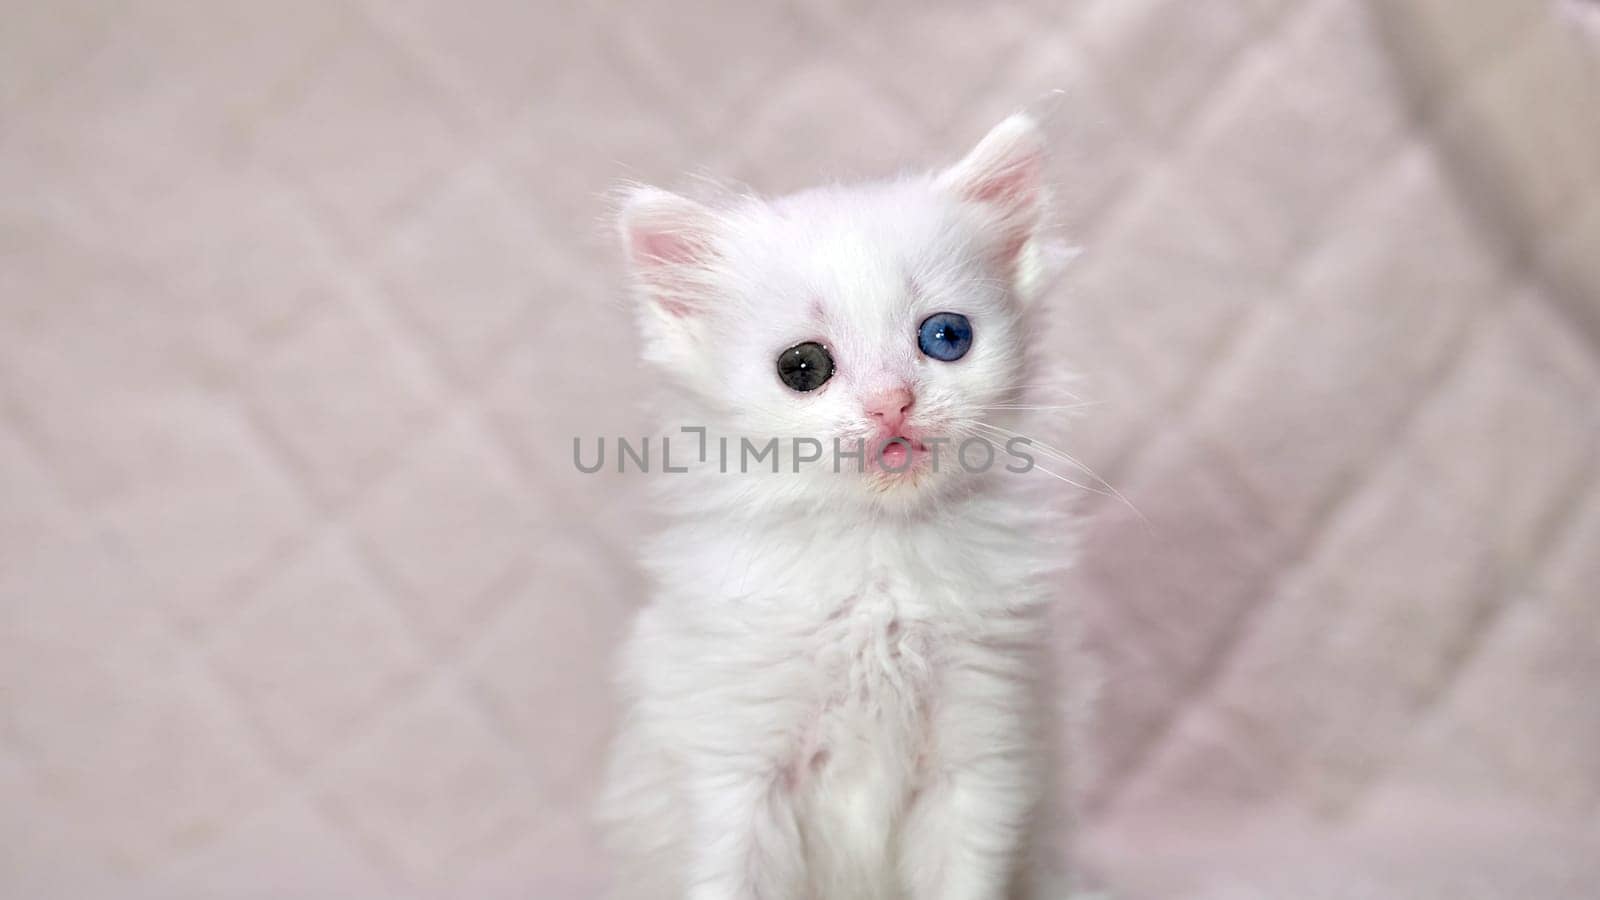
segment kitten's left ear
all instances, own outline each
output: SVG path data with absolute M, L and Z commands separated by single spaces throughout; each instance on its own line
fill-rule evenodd
M 649 308 L 669 319 L 692 318 L 704 312 L 712 299 L 707 277 L 718 261 L 717 217 L 709 208 L 684 197 L 654 187 L 634 187 L 625 198 L 617 220 L 621 240 L 633 274 Z
M 1011 116 L 994 127 L 965 158 L 937 176 L 937 183 L 964 201 L 979 205 L 989 214 L 992 228 L 998 229 L 996 246 L 1002 262 L 1015 264 L 1040 224 L 1045 200 L 1043 169 L 1045 146 L 1042 134 L 1035 120 L 1027 114 L 1019 113 Z

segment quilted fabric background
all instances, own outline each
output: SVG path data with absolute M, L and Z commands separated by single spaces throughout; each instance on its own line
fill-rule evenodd
M 585 814 L 609 720 L 607 658 L 644 589 L 629 547 L 642 527 L 638 479 L 579 477 L 569 462 L 572 436 L 638 432 L 641 373 L 601 218 L 605 190 L 623 177 L 671 183 L 700 170 L 769 190 L 950 160 L 1004 114 L 1029 103 L 1050 110 L 1065 227 L 1084 249 L 1056 298 L 1094 412 L 1077 428 L 1074 449 L 1141 509 L 1089 502 L 1085 558 L 1063 595 L 1083 620 L 1099 676 L 1080 855 L 1087 871 L 1121 898 L 1574 898 L 1600 895 L 1600 57 L 1594 4 L 1537 0 L 1099 0 L 1017 3 L 473 2 L 0 1 L 0 895 L 9 898 L 587 898 L 605 881 Z

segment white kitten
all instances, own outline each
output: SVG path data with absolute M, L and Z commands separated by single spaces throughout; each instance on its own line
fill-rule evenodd
M 704 462 L 697 434 L 673 439 L 671 465 L 689 463 L 687 474 L 651 473 L 675 519 L 646 554 L 656 588 L 624 652 L 620 678 L 627 704 L 601 809 L 617 856 L 617 894 L 632 900 L 1005 900 L 1041 898 L 1054 795 L 1054 692 L 1046 583 L 1065 557 L 1042 471 L 1017 475 L 1023 454 L 1006 448 L 1033 372 L 1034 300 L 1052 253 L 1043 235 L 1042 138 L 1033 120 L 1019 114 L 998 125 L 963 161 L 943 172 L 863 185 L 821 188 L 773 200 L 746 198 L 711 208 L 654 188 L 638 188 L 627 199 L 619 221 L 637 290 L 647 357 L 660 371 L 669 426 L 705 427 Z M 957 460 L 961 440 L 987 438 L 996 458 L 985 473 L 976 444 Z M 780 436 L 778 456 L 750 463 L 740 438 L 757 447 Z M 867 441 L 866 472 L 848 455 L 835 467 L 835 438 L 845 454 Z

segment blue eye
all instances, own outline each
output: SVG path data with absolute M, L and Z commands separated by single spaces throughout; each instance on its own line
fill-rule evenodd
M 920 324 L 918 336 L 919 347 L 924 354 L 935 359 L 948 362 L 956 360 L 965 355 L 971 347 L 973 335 L 969 320 L 964 315 L 950 312 L 942 312 L 931 315 Z

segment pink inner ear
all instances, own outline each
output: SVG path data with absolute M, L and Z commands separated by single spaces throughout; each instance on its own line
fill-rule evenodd
M 999 259 L 1008 263 L 1015 261 L 1026 244 L 1032 227 L 1031 216 L 1039 195 L 1037 169 L 1042 157 L 1037 154 L 1031 154 L 1012 161 L 1007 165 L 988 172 L 972 182 L 965 193 L 968 199 L 994 206 L 1001 210 L 1003 235 L 996 252 Z
M 969 199 L 980 202 L 999 204 L 1008 207 L 1026 206 L 1032 201 L 1037 191 L 1037 170 L 1041 157 L 1037 154 L 1030 154 L 1012 161 L 1004 167 L 992 172 L 986 173 L 971 186 L 967 193 Z
M 682 318 L 690 316 L 694 311 L 688 304 L 680 300 L 668 297 L 659 297 L 656 301 L 663 311 L 676 318 Z
M 636 263 L 641 265 L 656 264 L 680 264 L 694 262 L 704 257 L 705 249 L 702 243 L 682 234 L 669 232 L 634 230 L 630 241 Z
M 677 318 L 689 317 L 696 312 L 694 305 L 685 299 L 675 295 L 671 287 L 674 281 L 673 274 L 674 268 L 704 261 L 708 255 L 708 249 L 704 243 L 687 234 L 671 231 L 658 231 L 636 228 L 631 230 L 629 243 L 634 262 L 648 284 L 655 303 L 666 313 Z

